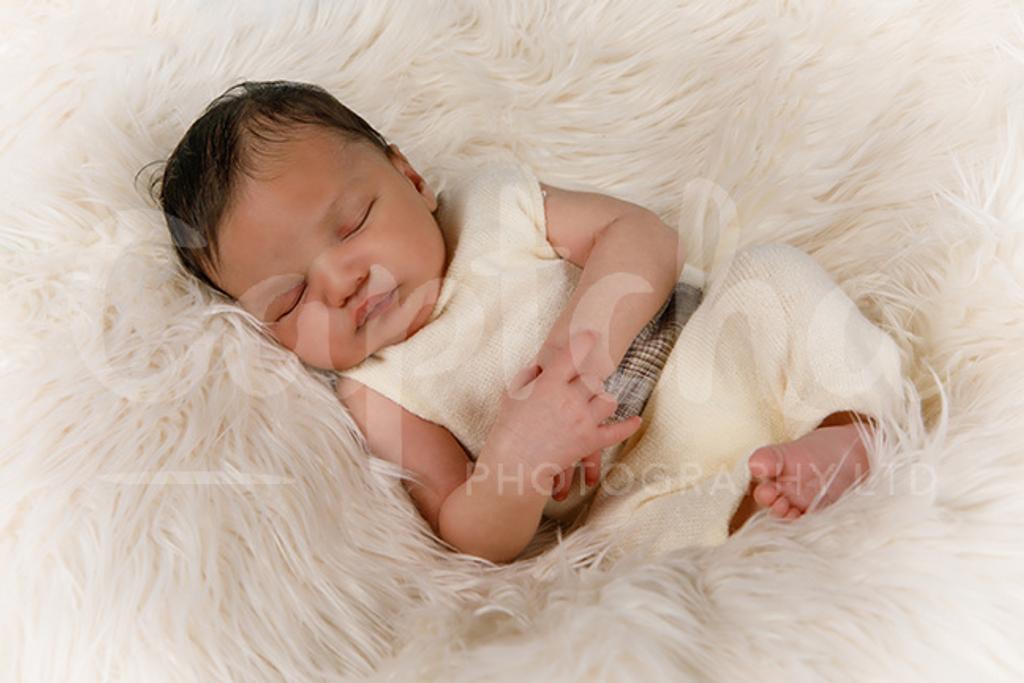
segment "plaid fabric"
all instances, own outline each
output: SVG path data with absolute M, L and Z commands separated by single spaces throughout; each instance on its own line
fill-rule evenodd
M 605 380 L 605 390 L 616 398 L 619 404 L 610 422 L 641 414 L 671 351 L 683 327 L 702 301 L 703 293 L 701 289 L 678 281 L 673 291 L 661 308 L 637 335 L 614 373 Z

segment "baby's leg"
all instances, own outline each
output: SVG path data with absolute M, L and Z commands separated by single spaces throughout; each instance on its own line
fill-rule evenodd
M 839 430 L 818 429 L 832 414 L 850 411 L 877 418 L 899 404 L 902 384 L 899 353 L 892 339 L 870 323 L 814 259 L 796 248 L 776 244 L 740 250 L 725 271 L 712 278 L 702 303 L 682 331 L 644 412 L 645 424 L 596 493 L 590 519 L 598 526 L 615 526 L 625 517 L 631 525 L 630 545 L 653 537 L 653 550 L 697 544 L 711 545 L 723 542 L 745 493 L 757 488 L 756 474 L 767 475 L 772 463 L 753 466 L 748 458 L 763 445 L 796 442 L 816 431 L 815 439 L 838 436 Z M 818 449 L 814 456 L 834 459 L 837 449 Z
M 800 278 L 807 279 L 809 296 L 793 296 L 786 307 L 797 324 L 792 338 L 779 403 L 788 438 L 756 449 L 747 462 L 753 479 L 730 524 L 730 534 L 761 506 L 769 507 L 775 516 L 790 519 L 831 504 L 869 472 L 869 460 L 864 440 L 875 426 L 870 416 L 894 407 L 900 393 L 899 353 L 891 339 L 868 322 L 813 259 L 799 251 L 787 255 L 793 261 L 792 272 L 783 274 L 793 292 Z M 823 408 L 833 410 L 816 425 L 803 427 L 799 423 Z

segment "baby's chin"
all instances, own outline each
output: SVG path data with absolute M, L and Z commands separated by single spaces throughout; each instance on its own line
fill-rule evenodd
M 302 362 L 306 365 L 323 370 L 340 372 L 354 367 L 362 362 L 376 350 L 357 350 L 349 348 L 339 348 L 331 345 L 326 341 L 321 344 L 302 344 L 295 348 L 288 349 Z
M 382 337 L 375 339 L 365 336 L 359 340 L 361 348 L 344 347 L 340 349 L 333 349 L 327 358 L 323 357 L 316 359 L 320 362 L 314 362 L 309 364 L 328 370 L 341 371 L 350 369 L 360 364 L 366 359 L 375 353 L 387 347 L 403 341 L 404 336 L 392 334 L 388 337 Z

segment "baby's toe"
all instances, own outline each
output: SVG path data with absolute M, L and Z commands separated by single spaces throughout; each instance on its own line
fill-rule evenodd
M 783 459 L 781 453 L 776 449 L 771 446 L 766 446 L 757 449 L 748 460 L 748 466 L 751 472 L 752 476 L 758 479 L 765 479 L 774 478 L 780 475 L 783 470 Z
M 805 512 L 813 497 L 811 483 L 808 481 L 795 478 L 791 481 L 780 482 L 780 495 L 786 498 L 792 507 L 798 509 L 801 513 Z
M 780 496 L 771 507 L 772 513 L 779 517 L 784 517 L 790 509 L 789 503 L 784 496 Z
M 766 507 L 771 506 L 777 499 L 781 493 L 777 485 L 771 482 L 765 482 L 756 486 L 753 496 L 756 503 L 761 506 Z
M 784 519 L 790 520 L 799 518 L 801 515 L 800 511 L 797 508 L 793 507 L 786 514 Z

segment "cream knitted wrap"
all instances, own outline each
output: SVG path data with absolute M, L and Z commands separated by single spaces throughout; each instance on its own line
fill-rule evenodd
M 728 523 L 750 481 L 745 456 L 758 446 L 800 437 L 833 411 L 848 410 L 880 415 L 901 387 L 899 354 L 894 343 L 861 315 L 854 304 L 810 256 L 792 247 L 776 244 L 742 250 L 706 281 L 703 272 L 687 267 L 680 279 L 707 288 L 703 302 L 686 324 L 643 411 L 644 426 L 602 462 L 602 482 L 592 496 L 575 495 L 568 507 L 551 499 L 544 513 L 565 520 L 611 528 L 630 522 L 636 532 L 622 535 L 633 549 L 649 543 L 654 551 L 685 545 L 714 545 L 726 539 Z M 543 201 L 536 176 L 523 164 L 503 164 L 472 172 L 444 192 L 438 218 L 450 257 L 438 302 L 427 324 L 407 340 L 380 350 L 358 366 L 341 373 L 374 389 L 419 416 L 447 428 L 475 459 L 483 446 L 509 380 L 534 357 L 577 284 L 582 270 L 558 255 L 547 241 Z M 517 473 L 507 473 L 509 486 L 532 485 Z M 589 514 L 579 515 L 576 508 L 589 506 Z

